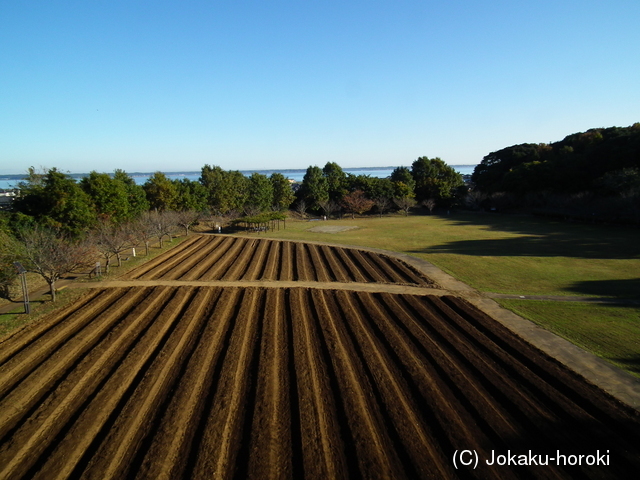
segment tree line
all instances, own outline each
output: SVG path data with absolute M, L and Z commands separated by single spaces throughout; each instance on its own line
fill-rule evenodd
M 387 179 L 346 173 L 338 164 L 329 161 L 323 168 L 310 165 L 300 185 L 293 186 L 285 176 L 277 172 L 268 177 L 260 172 L 247 176 L 238 171 L 227 171 L 218 166 L 204 165 L 199 180 L 179 179 L 171 180 L 163 172 L 156 172 L 142 185 L 137 185 L 131 176 L 122 170 L 116 170 L 112 175 L 93 171 L 79 181 L 55 168 L 43 171 L 30 168 L 24 181 L 18 183 L 18 193 L 9 210 L 0 214 L 0 294 L 6 297 L 16 277 L 13 261 L 21 261 L 27 269 L 40 275 L 49 286 L 51 296 L 55 299 L 55 284 L 64 275 L 80 269 L 91 268 L 98 259 L 107 273 L 114 260 L 120 265 L 125 254 L 140 246 L 148 256 L 151 241 L 155 240 L 160 246 L 180 228 L 187 234 L 195 223 L 204 223 L 212 230 L 234 221 L 262 224 L 283 219 L 286 211 L 293 208 L 305 216 L 309 211 L 327 216 L 373 212 L 381 215 L 393 209 L 407 212 L 419 202 L 431 210 L 438 205 L 449 207 L 466 193 L 461 176 L 439 158 L 419 157 L 410 167 L 397 167 Z
M 558 212 L 613 218 L 623 221 L 640 221 L 638 214 L 640 205 L 640 122 L 627 127 L 596 128 L 566 136 L 563 140 L 549 144 L 543 143 L 537 144 L 527 143 L 510 146 L 486 155 L 475 169 L 471 179 L 476 201 L 502 207 L 535 207 L 541 212 Z

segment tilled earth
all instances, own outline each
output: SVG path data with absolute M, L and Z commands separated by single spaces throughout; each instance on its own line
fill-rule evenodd
M 0 342 L 0 478 L 146 478 L 150 479 L 273 478 L 316 479 L 351 478 L 629 478 L 640 470 L 640 424 L 637 411 L 622 404 L 528 344 L 460 297 L 435 294 L 433 281 L 396 259 L 357 250 L 286 242 L 202 236 L 129 274 L 126 286 L 95 285 L 79 301 Z M 520 454 L 549 465 L 512 465 L 526 460 Z M 420 294 L 398 293 L 397 285 L 420 289 Z M 511 465 L 487 464 L 497 455 Z M 461 464 L 478 455 L 477 467 Z M 378 286 L 360 289 L 365 282 Z

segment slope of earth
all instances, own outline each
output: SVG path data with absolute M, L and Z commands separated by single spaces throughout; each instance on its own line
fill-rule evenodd
M 523 341 L 461 298 L 302 288 L 156 286 L 90 290 L 81 300 L 0 343 L 0 478 L 146 478 L 150 479 L 271 478 L 321 479 L 336 478 L 628 478 L 629 472 L 640 472 L 640 423 L 637 412 L 620 404 Z M 526 454 L 583 456 L 578 465 L 525 466 L 488 464 L 493 455 Z M 455 469 L 453 455 L 460 450 L 475 451 L 480 459 L 476 468 Z M 595 455 L 606 455 L 607 466 L 586 465 Z M 255 255 L 271 255 L 271 248 L 256 246 Z

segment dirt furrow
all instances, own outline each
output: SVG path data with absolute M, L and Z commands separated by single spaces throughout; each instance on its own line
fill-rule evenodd
M 354 261 L 365 274 L 370 280 L 368 281 L 383 283 L 390 283 L 386 277 L 376 266 L 372 264 L 368 257 L 368 252 L 360 251 L 352 248 L 349 252 L 351 256 L 355 259 Z
M 254 255 L 257 245 L 262 241 L 253 239 L 250 239 L 245 241 L 242 249 L 235 257 L 230 267 L 221 278 L 221 280 L 230 281 L 238 280 L 244 277 L 244 275 Z
M 80 331 L 87 326 L 94 316 L 103 311 L 114 299 L 124 295 L 125 291 L 117 288 L 110 291 L 97 291 L 89 295 L 91 302 L 80 302 L 82 307 L 74 310 L 66 309 L 42 321 L 46 325 L 35 332 L 31 331 L 20 337 L 14 337 L 13 341 L 3 345 L 3 353 L 5 349 L 11 357 L 0 369 L 0 399 L 20 380 L 40 364 L 47 359 L 66 342 Z
M 348 272 L 353 282 L 362 283 L 366 283 L 370 282 L 370 278 L 364 275 L 361 267 L 358 263 L 353 257 L 351 249 L 341 248 L 337 248 L 333 250 L 337 252 L 338 258 L 342 261 L 345 271 Z
M 136 305 L 146 294 L 146 289 L 126 292 L 120 304 L 113 304 L 96 318 L 91 310 L 87 312 L 87 318 L 78 319 L 83 323 L 87 323 L 88 327 L 72 338 L 64 337 L 67 341 L 53 354 L 40 364 L 38 369 L 34 371 L 4 398 L 0 404 L 0 439 L 20 422 L 31 408 L 35 406 L 68 372 L 85 354 L 90 353 L 103 336 L 113 328 L 122 318 L 125 313 Z
M 200 262 L 210 251 L 214 249 L 216 244 L 220 242 L 219 238 L 211 236 L 205 236 L 199 241 L 194 243 L 187 249 L 183 251 L 178 262 L 166 262 L 168 268 L 159 269 L 154 272 L 154 278 L 178 279 L 184 277 L 188 271 Z
M 308 254 L 308 247 L 303 243 L 298 242 L 294 244 L 294 254 L 297 268 L 296 270 L 294 279 L 298 281 L 316 281 L 316 274 Z
M 347 463 L 344 445 L 341 435 L 327 369 L 319 344 L 319 332 L 315 329 L 306 289 L 291 289 L 290 295 L 294 341 L 294 358 L 298 389 L 302 451 L 305 477 L 313 479 L 348 478 Z
M 193 477 L 205 480 L 209 478 L 224 479 L 232 478 L 237 467 L 238 453 L 242 446 L 242 442 L 248 440 L 242 438 L 244 423 L 251 420 L 246 418 L 250 409 L 254 408 L 250 393 L 251 383 L 255 381 L 255 372 L 251 371 L 261 326 L 258 320 L 259 314 L 264 308 L 264 297 L 265 293 L 263 289 L 248 289 L 235 320 L 235 324 L 229 347 L 228 357 L 225 361 L 206 430 L 206 437 L 202 443 Z
M 281 261 L 280 269 L 278 277 L 278 281 L 291 281 L 295 280 L 294 276 L 297 269 L 294 255 L 293 250 L 293 242 L 280 242 L 281 246 L 281 253 L 280 257 Z
M 421 372 L 420 370 L 408 369 L 415 377 L 417 385 L 430 385 L 422 379 L 432 378 L 436 380 L 440 379 L 445 383 L 423 391 L 424 402 L 432 401 L 434 389 L 444 391 L 451 389 L 453 397 L 461 401 L 469 399 L 459 411 L 463 413 L 466 408 L 471 412 L 475 422 L 482 422 L 484 433 L 495 439 L 520 438 L 526 436 L 526 432 L 493 397 L 486 389 L 484 383 L 472 376 L 468 365 L 461 362 L 445 348 L 446 340 L 434 335 L 424 326 L 429 324 L 431 314 L 420 310 L 416 311 L 409 302 L 412 296 L 388 296 L 382 295 L 392 301 L 391 308 L 397 317 L 399 326 L 405 331 L 408 339 L 418 350 L 422 364 L 435 373 Z
M 265 262 L 270 245 L 272 242 L 264 240 L 258 242 L 257 246 L 254 249 L 253 255 L 248 264 L 244 273 L 241 278 L 243 280 L 247 280 L 252 281 L 262 277 L 263 272 L 265 268 Z
M 329 282 L 333 281 L 333 277 L 327 267 L 327 263 L 322 254 L 320 247 L 316 245 L 308 245 L 308 248 L 312 264 L 314 267 L 316 274 L 316 281 L 321 282 Z
M 476 420 L 465 404 L 466 398 L 460 395 L 447 374 L 430 358 L 425 357 L 416 346 L 402 325 L 413 320 L 407 318 L 409 314 L 397 302 L 398 296 L 385 293 L 380 294 L 357 293 L 353 295 L 341 294 L 363 308 L 362 320 L 370 319 L 370 330 L 363 328 L 360 334 L 369 331 L 373 339 L 388 346 L 379 348 L 378 352 L 387 354 L 396 360 L 392 363 L 390 359 L 388 365 L 398 366 L 398 373 L 389 378 L 404 379 L 410 390 L 414 401 L 421 405 L 420 412 L 424 419 L 425 434 L 430 440 L 430 447 L 423 447 L 409 435 L 401 435 L 414 462 L 427 452 L 433 460 L 426 458 L 416 468 L 427 474 L 431 469 L 429 462 L 434 461 L 439 462 L 443 471 L 451 468 L 450 454 L 457 449 L 472 449 L 489 458 L 491 442 L 485 430 L 476 426 Z M 499 478 L 507 469 L 502 472 L 487 472 L 487 464 L 481 464 L 478 468 L 480 475 Z M 391 379 L 380 383 L 385 386 L 393 385 Z M 409 414 L 399 416 L 399 421 L 409 418 Z M 392 412 L 397 409 L 391 403 L 388 407 Z M 416 437 L 422 438 L 416 431 Z M 380 371 L 375 367 L 374 372 Z
M 412 462 L 412 477 L 428 478 L 436 471 L 441 479 L 454 476 L 448 456 L 442 450 L 440 433 L 428 428 L 421 411 L 427 409 L 419 407 L 402 375 L 401 367 L 391 359 L 389 348 L 380 341 L 389 333 L 404 346 L 406 339 L 398 338 L 395 318 L 384 315 L 379 309 L 369 294 L 357 295 L 368 308 L 363 311 L 356 301 L 356 295 L 343 292 L 336 292 L 336 298 L 346 325 L 348 325 L 361 347 L 367 368 L 375 380 L 387 410 L 392 418 L 399 437 Z M 388 331 L 376 332 L 366 319 L 374 317 L 371 322 L 388 324 Z M 461 421 L 455 426 L 465 432 L 469 428 Z M 469 440 L 468 449 L 476 446 L 472 436 Z M 436 395 L 432 402 L 442 402 Z M 450 421 L 451 417 L 444 417 Z
M 210 264 L 210 268 L 203 272 L 199 280 L 218 280 L 224 277 L 226 273 L 233 265 L 239 253 L 249 240 L 242 238 L 229 238 L 231 244 L 227 250 L 216 257 L 216 261 Z
M 143 279 L 172 278 L 178 278 L 170 274 L 174 269 L 181 268 L 181 264 L 194 253 L 206 246 L 210 241 L 212 237 L 194 236 L 191 239 L 184 241 L 185 247 L 176 252 L 174 255 L 166 257 L 163 262 L 158 265 L 138 278 Z
M 340 312 L 334 302 L 330 300 L 330 292 L 312 289 L 311 294 L 315 311 L 330 350 L 334 368 L 341 391 L 341 397 L 344 402 L 358 456 L 357 460 L 360 472 L 366 478 L 382 478 L 395 479 L 408 478 L 386 429 L 379 405 L 375 402 L 371 386 L 362 366 L 358 360 L 358 355 L 344 327 Z
M 247 467 L 247 472 L 238 472 L 238 476 L 255 480 L 292 478 L 292 457 L 288 367 L 289 356 L 285 312 L 285 291 L 281 289 L 268 289 L 263 317 L 263 331 L 258 364 L 256 397 L 260 400 L 256 406 L 255 413 L 250 426 L 251 436 L 249 447 L 251 454 Z
M 352 282 L 351 278 L 344 268 L 342 263 L 336 256 L 335 249 L 325 245 L 320 246 L 330 270 L 336 281 L 341 283 Z
M 214 373 L 218 366 L 224 347 L 225 336 L 230 328 L 240 291 L 236 289 L 212 289 L 214 296 L 202 336 L 172 399 L 163 415 L 136 477 L 141 479 L 148 478 L 170 480 L 183 478 L 197 432 L 198 426 L 202 421 L 206 400 L 213 388 Z
M 407 283 L 422 285 L 429 285 L 433 284 L 430 280 L 400 259 L 389 257 L 385 255 L 381 255 L 380 258 L 391 268 L 404 278 Z
M 208 309 L 212 294 L 212 289 L 199 289 L 195 292 L 188 288 L 185 293 L 188 298 L 181 302 L 187 308 L 180 313 L 177 328 L 171 332 L 171 336 L 154 362 L 149 368 L 147 377 L 126 399 L 127 403 L 111 428 L 109 436 L 104 441 L 94 458 L 107 460 L 92 467 L 104 478 L 125 478 L 128 470 L 143 438 L 149 431 L 154 419 L 160 415 L 160 409 L 173 387 L 179 380 L 179 375 L 184 363 L 190 357 L 190 353 L 197 341 L 204 321 L 203 313 Z M 179 320 L 187 318 L 191 321 L 185 322 Z
M 404 275 L 404 272 L 397 267 L 396 262 L 392 262 L 387 256 L 375 253 L 367 252 L 363 252 L 363 254 L 374 267 L 380 271 L 381 275 L 387 278 L 387 283 L 410 283 L 412 284 L 416 282 Z
M 25 327 L 18 329 L 0 340 L 0 364 L 1 372 L 5 371 L 5 364 L 25 349 L 32 349 L 37 341 L 46 334 L 47 335 L 68 317 L 96 301 L 100 296 L 108 294 L 103 290 L 96 289 L 83 295 L 75 302 L 62 309 L 49 314 L 42 319 Z
M 179 278 L 182 280 L 199 280 L 210 271 L 220 258 L 222 258 L 235 242 L 235 238 L 225 237 L 215 237 L 214 242 L 209 245 L 209 248 L 200 255 L 197 255 L 197 263 L 194 265 Z
M 151 260 L 146 262 L 127 273 L 123 278 L 132 279 L 139 278 L 157 267 L 166 261 L 171 259 L 174 255 L 188 248 L 191 244 L 199 239 L 199 236 L 194 236 L 193 238 L 185 241 L 176 247 L 171 249 L 168 251 Z
M 260 277 L 258 277 L 262 280 L 278 280 L 279 274 L 280 258 L 280 254 L 282 247 L 283 242 L 279 241 L 270 241 L 268 244 L 269 248 L 267 257 L 265 263 L 264 268 Z
M 137 338 L 143 324 L 149 321 L 147 315 L 166 295 L 158 295 L 158 302 L 152 302 L 143 309 L 136 309 L 136 315 L 129 316 L 132 321 L 113 339 L 108 349 L 96 360 L 53 411 L 49 412 L 42 422 L 27 440 L 17 443 L 19 449 L 8 451 L 8 458 L 0 459 L 0 465 L 4 465 L 0 478 L 19 478 L 27 472 L 39 459 L 44 450 L 48 448 L 70 419 L 78 413 L 78 409 L 91 397 L 114 366 L 121 360 L 121 356 Z M 76 438 L 72 438 L 75 450 L 80 452 L 77 458 L 84 452 L 83 446 Z M 113 405 L 119 398 L 117 392 L 109 392 L 108 398 Z M 131 368 L 127 370 L 132 380 L 139 372 L 137 368 Z M 111 412 L 112 407 L 106 404 L 102 410 L 107 417 Z M 95 431 L 99 431 L 101 426 L 99 422 L 91 423 Z M 126 389 L 126 383 L 120 382 L 119 389 Z M 66 463 L 70 461 L 67 455 L 63 455 Z

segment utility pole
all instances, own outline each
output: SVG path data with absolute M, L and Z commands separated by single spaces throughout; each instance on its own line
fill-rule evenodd
M 14 264 L 21 278 L 25 311 L 26 314 L 30 314 L 30 307 L 28 290 L 27 285 L 26 276 L 27 270 L 23 267 L 21 263 L 16 261 Z

